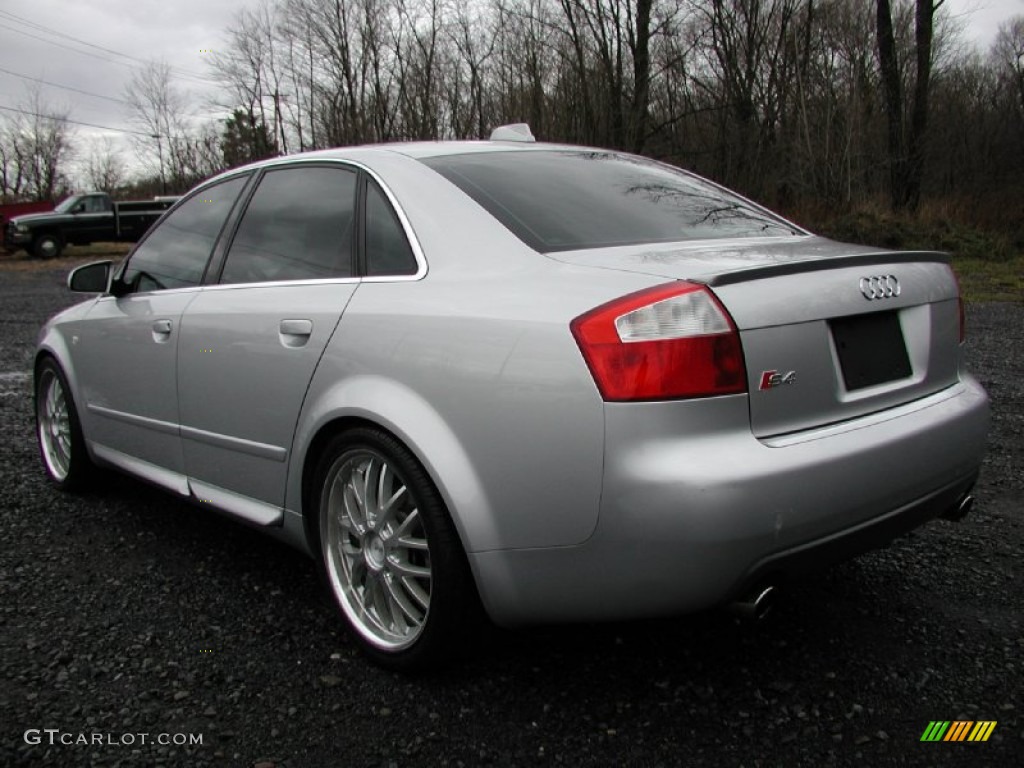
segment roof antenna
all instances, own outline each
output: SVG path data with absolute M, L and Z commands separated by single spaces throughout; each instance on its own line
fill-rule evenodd
M 490 141 L 536 142 L 536 139 L 527 123 L 516 123 L 496 127 L 492 132 L 490 136 Z

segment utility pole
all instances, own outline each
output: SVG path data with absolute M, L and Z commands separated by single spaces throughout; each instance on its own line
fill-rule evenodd
M 167 194 L 162 149 L 161 135 L 157 133 L 150 136 L 156 139 L 158 145 L 159 169 L 161 188 L 161 194 L 165 195 Z
M 275 143 L 277 146 L 277 155 L 287 154 L 287 148 L 280 103 L 282 97 L 276 89 L 273 94 L 274 108 L 275 132 Z

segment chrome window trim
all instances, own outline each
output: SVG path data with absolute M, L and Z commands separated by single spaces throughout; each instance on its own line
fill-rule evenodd
M 417 271 L 411 275 L 363 277 L 366 282 L 406 282 L 421 279 L 426 276 L 428 269 L 426 259 L 419 241 L 403 208 L 390 188 L 376 172 L 361 163 L 353 163 L 371 177 L 380 187 L 384 192 L 398 217 L 417 262 Z
M 116 300 L 157 295 L 164 296 L 178 293 L 216 291 L 236 289 L 269 288 L 313 286 L 339 284 L 351 284 L 391 282 L 408 282 L 422 278 L 410 276 L 351 277 L 339 278 L 315 278 L 296 280 L 288 280 L 242 283 L 211 284 L 133 293 L 118 297 L 111 294 L 105 294 L 97 297 L 97 300 Z
M 365 282 L 409 282 L 423 279 L 428 274 L 428 267 L 424 252 L 406 213 L 389 186 L 378 173 L 362 162 L 345 158 L 312 157 L 291 159 L 284 157 L 269 161 L 264 165 L 255 166 L 257 171 L 281 170 L 302 165 L 336 165 L 345 166 L 364 172 L 380 186 L 398 217 L 404 233 L 410 245 L 417 264 L 417 270 L 414 274 L 405 275 L 346 278 L 329 278 L 313 280 L 280 281 L 256 283 L 233 284 L 234 286 L 247 285 L 322 284 L 328 282 L 348 281 Z M 219 287 L 220 283 L 214 284 Z
M 293 286 L 297 287 L 338 284 L 357 284 L 363 282 L 364 278 L 354 277 L 347 277 L 343 278 L 314 278 L 241 283 L 219 283 L 201 286 L 202 291 L 217 291 L 233 289 L 272 288 Z
M 120 296 L 109 293 L 104 294 L 98 297 L 98 300 L 111 300 L 118 301 L 124 299 L 130 299 L 136 297 L 144 297 L 156 295 L 163 296 L 181 293 L 197 292 L 206 287 L 200 284 L 166 289 L 160 289 L 128 293 Z
M 345 166 L 364 172 L 380 186 L 396 214 L 411 248 L 417 264 L 417 270 L 414 274 L 389 276 L 359 276 L 245 283 L 225 283 L 201 284 L 183 287 L 131 293 L 123 297 L 116 297 L 108 294 L 100 298 L 125 298 L 129 296 L 163 295 L 192 290 L 219 290 L 232 288 L 271 287 L 336 284 L 410 282 L 423 279 L 429 271 L 424 252 L 407 215 L 388 185 L 377 172 L 361 162 L 343 158 L 312 157 L 291 159 L 283 157 L 216 176 L 192 190 L 192 194 L 181 198 L 163 214 L 168 215 L 187 199 L 191 198 L 209 186 L 242 175 L 257 173 L 270 169 L 276 170 L 305 165 L 318 165 L 331 164 Z M 116 276 L 120 277 L 133 254 L 129 255 L 118 268 Z M 156 230 L 155 224 L 150 231 Z

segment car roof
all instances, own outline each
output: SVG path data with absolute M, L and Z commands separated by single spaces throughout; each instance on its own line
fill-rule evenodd
M 480 141 L 457 141 L 413 142 L 379 145 L 383 148 L 418 159 L 447 155 L 475 153 L 522 151 L 524 152 L 549 150 L 570 151 L 608 151 L 573 145 L 535 142 L 500 141 L 478 140 Z
M 232 169 L 228 173 L 303 160 L 363 160 L 370 154 L 385 152 L 399 154 L 415 159 L 422 159 L 441 156 L 474 153 L 502 152 L 559 151 L 587 152 L 600 151 L 605 152 L 612 151 L 566 144 L 510 141 L 469 140 L 465 141 L 417 141 L 356 145 L 303 152 L 266 159 Z
M 195 189 L 211 185 L 237 174 L 294 163 L 338 160 L 373 166 L 373 157 L 382 158 L 388 155 L 399 155 L 415 160 L 474 153 L 506 153 L 548 151 L 583 153 L 621 153 L 620 150 L 557 143 L 490 140 L 449 140 L 445 141 L 411 141 L 355 145 L 308 151 L 268 158 L 225 170 L 201 182 Z

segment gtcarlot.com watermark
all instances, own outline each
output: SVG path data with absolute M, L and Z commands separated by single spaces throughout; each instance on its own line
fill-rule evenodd
M 183 733 L 175 733 L 125 732 L 121 733 L 101 732 L 75 732 L 52 728 L 26 730 L 23 737 L 26 744 L 34 746 L 40 745 L 133 747 L 141 745 L 184 746 L 201 746 L 203 742 L 203 734 Z

